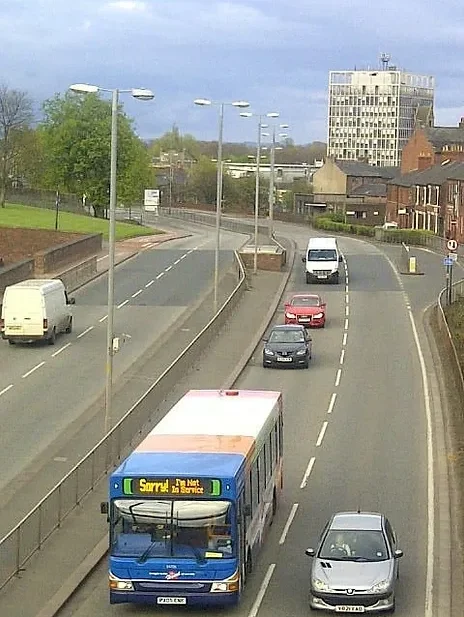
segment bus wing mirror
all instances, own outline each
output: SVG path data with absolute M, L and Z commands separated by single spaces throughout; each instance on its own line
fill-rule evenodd
M 244 508 L 244 512 L 246 517 L 250 517 L 252 515 L 251 506 L 252 505 L 246 504 Z
M 108 504 L 108 502 L 101 502 L 100 507 L 100 513 L 103 514 L 107 515 L 109 511 Z

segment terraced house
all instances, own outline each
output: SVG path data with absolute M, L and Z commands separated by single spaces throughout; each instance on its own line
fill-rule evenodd
M 426 169 L 409 172 L 390 180 L 387 185 L 386 221 L 397 222 L 400 228 L 422 229 L 431 231 L 438 235 L 456 239 L 460 242 L 464 242 L 464 162 L 446 160 L 439 164 L 434 165 Z

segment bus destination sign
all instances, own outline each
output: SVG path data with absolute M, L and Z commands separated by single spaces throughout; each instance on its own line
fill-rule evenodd
M 221 481 L 217 479 L 186 477 L 182 478 L 176 477 L 139 477 L 135 478 L 124 478 L 122 484 L 123 491 L 124 495 L 155 496 L 188 496 L 219 497 L 221 494 Z

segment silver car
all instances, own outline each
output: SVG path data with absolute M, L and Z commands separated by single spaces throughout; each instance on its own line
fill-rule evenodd
M 388 519 L 380 513 L 356 512 L 342 512 L 333 515 L 323 530 L 318 549 L 307 548 L 306 554 L 313 558 L 311 570 L 310 589 L 310 608 L 341 613 L 365 613 L 387 611 L 393 612 L 395 608 L 395 584 L 399 574 L 399 559 L 404 553 L 397 548 L 396 536 Z

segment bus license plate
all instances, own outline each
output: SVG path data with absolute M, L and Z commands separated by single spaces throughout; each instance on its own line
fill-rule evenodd
M 158 597 L 157 600 L 157 604 L 180 604 L 185 605 L 186 603 L 186 598 L 184 597 Z
M 337 605 L 335 608 L 335 612 L 344 613 L 364 613 L 365 611 L 365 607 L 361 605 Z

